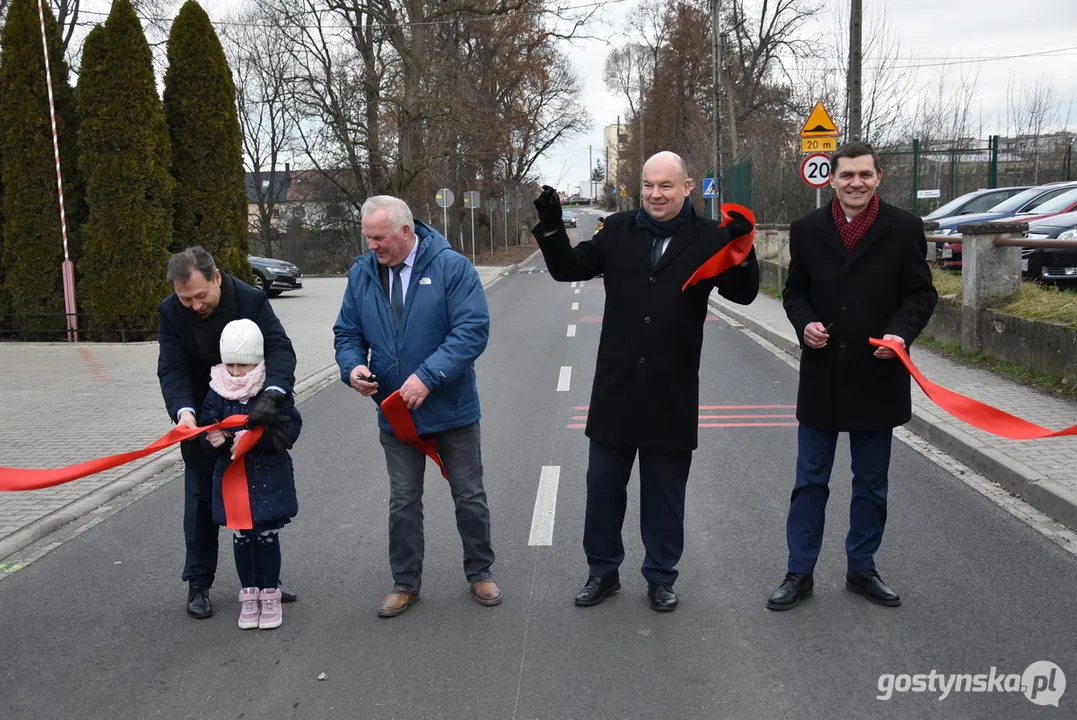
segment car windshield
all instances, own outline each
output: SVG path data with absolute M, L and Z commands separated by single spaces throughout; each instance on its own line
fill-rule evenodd
M 1067 211 L 1077 202 L 1077 187 L 1054 197 L 1029 211 L 1038 214 L 1055 214 Z
M 958 197 L 943 205 L 925 217 L 925 219 L 932 219 L 944 217 L 948 217 L 954 214 L 973 197 L 977 193 L 973 192 Z
M 574 218 L 575 216 L 574 212 L 568 211 L 564 211 L 563 213 L 563 217 L 567 219 Z
M 992 207 L 986 212 L 995 213 L 1015 213 L 1030 201 L 1046 193 L 1045 189 L 1041 187 L 1037 187 L 1023 191 Z

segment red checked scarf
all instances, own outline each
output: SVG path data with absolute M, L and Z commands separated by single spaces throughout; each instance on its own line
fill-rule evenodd
M 851 253 L 873 224 L 877 217 L 879 206 L 879 200 L 878 195 L 873 195 L 868 207 L 850 222 L 846 220 L 846 216 L 837 198 L 833 199 L 831 205 L 833 218 L 847 252 Z

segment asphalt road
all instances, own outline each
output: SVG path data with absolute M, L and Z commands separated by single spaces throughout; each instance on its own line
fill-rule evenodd
M 577 288 L 551 281 L 538 260 L 487 290 L 494 320 L 490 346 L 479 363 L 484 459 L 503 605 L 481 608 L 468 594 L 447 486 L 434 470 L 427 471 L 427 551 L 422 600 L 398 619 L 378 619 L 374 611 L 392 584 L 387 561 L 387 483 L 372 402 L 337 384 L 301 405 L 305 430 L 294 451 L 301 513 L 282 535 L 285 580 L 301 594 L 299 602 L 286 606 L 284 627 L 270 632 L 238 630 L 237 586 L 227 542 L 223 543 L 212 619 L 194 622 L 183 613 L 181 483 L 173 481 L 0 582 L 0 718 L 678 718 L 891 717 L 1000 718 L 1075 717 L 1074 691 L 1062 695 L 1059 708 L 1036 706 L 1019 692 L 899 692 L 879 701 L 881 674 L 1021 673 L 1034 661 L 1049 660 L 1077 679 L 1077 635 L 1073 621 L 1077 561 L 924 457 L 895 442 L 888 530 L 877 566 L 905 601 L 900 609 L 879 608 L 844 590 L 843 545 L 849 495 L 847 446 L 842 442 L 830 500 L 831 514 L 813 597 L 793 612 L 770 613 L 764 602 L 785 572 L 784 525 L 795 455 L 795 369 L 717 318 L 706 324 L 700 405 L 704 426 L 689 483 L 686 549 L 677 586 L 682 606 L 672 614 L 655 614 L 646 604 L 638 526 L 638 487 L 632 482 L 621 593 L 596 608 L 575 608 L 571 599 L 587 575 L 581 545 L 587 442 L 580 427 L 587 406 L 604 298 L 600 278 Z M 534 508 L 544 467 L 559 479 L 550 545 L 531 545 Z

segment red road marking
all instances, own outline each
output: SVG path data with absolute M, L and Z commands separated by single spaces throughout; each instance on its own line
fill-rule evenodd
M 601 323 L 603 319 L 603 316 L 581 316 L 578 320 L 578 322 L 585 323 Z M 712 315 L 708 315 L 705 320 L 705 322 L 718 322 L 719 318 Z
M 79 353 L 91 372 L 97 380 L 106 382 L 110 379 L 104 369 L 89 350 L 84 347 L 79 347 Z
M 732 414 L 734 415 L 699 415 L 700 420 L 709 419 L 786 419 L 795 418 L 795 415 L 787 414 L 742 415 Z M 581 416 L 571 416 L 569 420 L 578 421 L 587 420 L 587 415 Z
M 697 427 L 704 428 L 716 428 L 723 427 L 734 428 L 757 427 L 797 427 L 799 423 L 700 423 Z M 568 424 L 567 429 L 585 429 L 585 424 Z
M 771 410 L 784 409 L 795 409 L 796 405 L 700 405 L 699 410 L 736 410 L 759 409 Z M 574 406 L 572 410 L 588 410 L 590 406 Z

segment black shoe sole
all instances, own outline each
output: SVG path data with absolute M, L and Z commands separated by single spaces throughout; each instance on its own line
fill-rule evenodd
M 679 604 L 679 603 L 674 604 L 670 605 L 657 605 L 652 600 L 649 604 L 651 609 L 657 612 L 671 612 L 676 610 Z
M 582 601 L 578 598 L 575 600 L 575 604 L 580 607 L 589 607 L 599 604 L 604 601 L 606 597 L 620 590 L 622 585 L 618 582 L 617 582 L 604 591 L 598 594 L 590 600 Z
M 795 608 L 799 605 L 801 601 L 812 597 L 813 593 L 813 589 L 810 589 L 805 592 L 798 594 L 797 598 L 792 603 L 786 604 L 777 604 L 773 603 L 768 600 L 767 607 L 768 610 L 777 611 L 783 611 Z
M 852 583 L 846 582 L 846 589 L 849 591 L 864 597 L 870 602 L 877 605 L 887 607 L 897 607 L 901 605 L 900 599 L 890 600 L 883 600 L 872 596 L 863 591 L 862 589 Z

